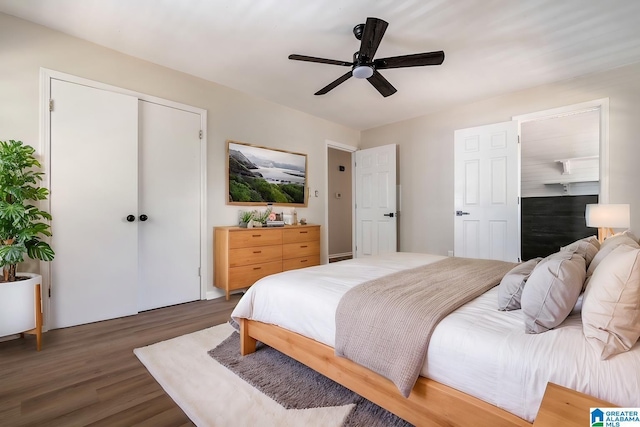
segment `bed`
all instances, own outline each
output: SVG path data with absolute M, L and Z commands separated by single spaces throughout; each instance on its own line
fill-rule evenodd
M 560 326 L 541 334 L 525 334 L 521 310 L 499 311 L 496 304 L 498 288 L 494 287 L 454 311 L 437 324 L 431 336 L 424 365 L 409 397 L 405 398 L 394 384 L 385 378 L 345 358 L 335 356 L 336 310 L 343 295 L 357 285 L 393 273 L 435 263 L 447 258 L 430 254 L 397 253 L 371 258 L 357 259 L 277 274 L 261 279 L 248 290 L 232 313 L 232 318 L 240 324 L 242 355 L 254 352 L 256 340 L 266 343 L 358 393 L 415 425 L 423 425 L 427 418 L 432 425 L 531 425 L 538 411 L 547 383 L 552 382 L 621 406 L 640 407 L 640 345 L 636 344 L 631 350 L 605 361 L 596 357 L 583 335 L 579 303 Z

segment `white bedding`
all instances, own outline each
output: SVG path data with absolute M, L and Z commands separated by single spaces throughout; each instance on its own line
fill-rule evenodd
M 420 374 L 474 396 L 530 421 L 535 418 L 548 381 L 581 391 L 624 407 L 640 407 L 640 344 L 636 343 L 632 350 L 605 361 L 598 359 L 584 337 L 579 312 L 574 313 L 556 329 L 537 335 L 525 334 L 521 310 L 507 312 L 497 311 L 497 288 L 494 288 L 447 316 L 436 328 L 431 339 L 426 362 Z M 357 259 L 281 273 L 263 278 L 251 287 L 239 302 L 232 314 L 233 319 L 247 318 L 280 326 L 333 347 L 335 335 L 335 313 L 339 300 L 348 289 L 366 281 L 407 268 L 411 268 L 440 260 L 443 256 L 409 253 L 397 253 L 374 258 Z

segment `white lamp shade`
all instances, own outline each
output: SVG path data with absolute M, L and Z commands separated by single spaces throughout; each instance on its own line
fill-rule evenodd
M 607 228 L 630 228 L 630 204 L 587 204 L 585 214 L 587 227 L 593 227 L 598 228 L 602 227 Z

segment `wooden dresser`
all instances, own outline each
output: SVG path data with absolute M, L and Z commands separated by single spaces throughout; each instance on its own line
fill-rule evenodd
M 276 273 L 320 264 L 320 225 L 298 225 L 291 226 L 268 228 L 241 228 L 236 226 L 224 227 L 215 227 L 214 232 L 214 286 L 225 290 L 226 299 L 228 300 L 230 291 L 251 286 L 257 280 L 265 276 Z

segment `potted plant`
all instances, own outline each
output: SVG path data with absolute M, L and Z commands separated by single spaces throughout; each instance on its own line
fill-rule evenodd
M 260 226 L 265 226 L 269 217 L 272 212 L 272 208 L 270 207 L 269 206 L 266 210 L 258 212 L 256 211 L 254 215 L 254 221 L 256 221 L 262 225 Z
M 37 201 L 46 200 L 49 190 L 38 186 L 43 174 L 38 170 L 41 166 L 34 156 L 35 149 L 17 140 L 0 141 L 0 263 L 3 273 L 0 277 L 0 336 L 11 335 L 34 327 L 34 306 L 33 302 L 34 286 L 41 283 L 41 276 L 29 273 L 16 273 L 17 264 L 23 262 L 26 254 L 30 258 L 50 262 L 54 257 L 54 252 L 47 242 L 41 241 L 41 236 L 50 236 L 50 225 L 44 220 L 51 220 L 50 214 L 36 207 Z M 18 300 L 30 300 L 30 307 L 20 307 Z M 29 320 L 29 325 L 21 326 L 19 316 Z M 23 317 L 20 313 L 27 313 Z
M 248 224 L 253 220 L 254 211 L 242 211 L 240 215 L 240 222 L 239 226 L 242 228 L 247 228 Z

